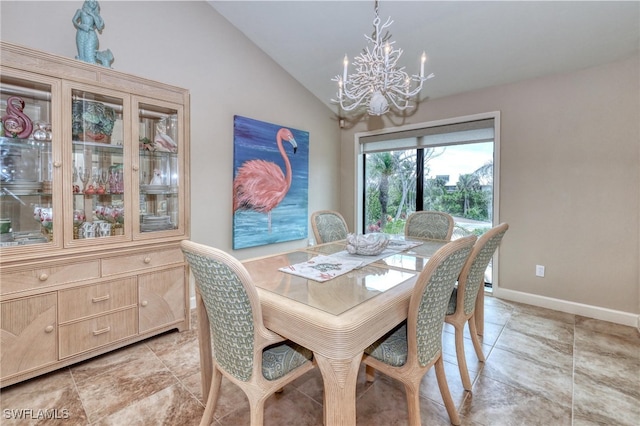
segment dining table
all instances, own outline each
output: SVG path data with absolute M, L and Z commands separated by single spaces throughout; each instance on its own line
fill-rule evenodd
M 257 288 L 263 314 L 264 323 L 267 328 L 311 350 L 322 377 L 324 385 L 323 409 L 325 425 L 356 425 L 356 382 L 363 352 L 370 345 L 407 318 L 409 302 L 416 279 L 432 255 L 449 241 L 419 240 L 393 235 L 386 249 L 377 256 L 350 254 L 346 251 L 346 240 L 323 244 L 242 261 Z M 312 279 L 298 272 L 311 263 L 325 272 L 320 278 Z M 341 271 L 337 265 L 344 267 Z

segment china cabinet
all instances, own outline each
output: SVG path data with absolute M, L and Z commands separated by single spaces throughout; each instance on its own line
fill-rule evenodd
M 2 387 L 63 367 L 171 329 L 189 329 L 189 291 L 187 270 L 179 243 L 189 237 L 189 91 L 81 61 L 62 57 L 0 41 L 0 261 L 0 383 Z

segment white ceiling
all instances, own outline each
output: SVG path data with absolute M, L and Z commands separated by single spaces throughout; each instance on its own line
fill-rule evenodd
M 382 0 L 379 4 L 379 15 L 383 23 L 390 15 L 394 22 L 389 29 L 396 46 L 405 50 L 401 61 L 410 75 L 419 72 L 419 57 L 423 50 L 429 55 L 425 73 L 435 72 L 436 77 L 426 82 L 420 97 L 432 99 L 481 88 L 557 73 L 573 71 L 629 57 L 640 50 L 640 1 L 634 1 L 406 1 Z M 367 43 L 363 34 L 372 34 L 375 1 L 237 1 L 208 1 L 213 7 L 319 99 L 337 112 L 336 105 L 329 101 L 336 96 L 336 84 L 330 80 L 342 72 L 342 62 L 345 52 L 351 60 L 360 53 Z

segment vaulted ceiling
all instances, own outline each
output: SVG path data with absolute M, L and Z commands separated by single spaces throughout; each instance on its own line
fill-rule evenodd
M 389 29 L 396 46 L 404 50 L 401 62 L 410 74 L 419 72 L 419 57 L 424 49 L 429 57 L 425 73 L 435 72 L 436 77 L 426 82 L 420 98 L 436 98 L 472 90 L 552 74 L 578 70 L 629 57 L 640 50 L 640 1 L 404 1 L 384 0 L 379 2 L 379 15 L 384 22 L 389 15 L 394 21 Z M 352 58 L 358 55 L 366 45 L 365 34 L 371 35 L 375 1 L 208 1 L 214 8 L 320 100 L 336 110 L 330 99 L 336 96 L 336 84 L 330 79 L 342 73 L 342 61 L 345 54 Z

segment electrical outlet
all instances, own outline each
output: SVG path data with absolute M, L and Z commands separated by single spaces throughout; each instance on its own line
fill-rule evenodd
M 545 266 L 541 265 L 536 265 L 536 276 L 539 277 L 544 277 L 545 275 Z

